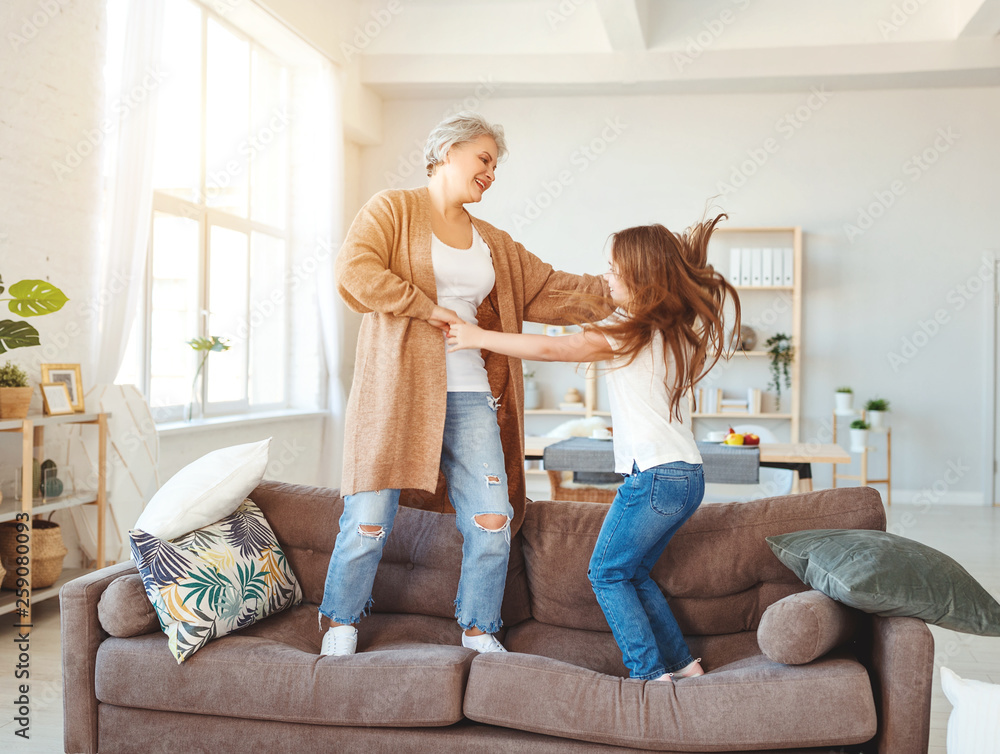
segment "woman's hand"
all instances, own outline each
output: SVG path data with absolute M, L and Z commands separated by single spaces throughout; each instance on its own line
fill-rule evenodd
M 483 342 L 483 337 L 484 331 L 476 325 L 462 322 L 464 323 L 453 324 L 448 331 L 447 336 L 448 352 L 453 352 L 465 349 L 480 349 L 484 347 Z
M 431 317 L 426 321 L 430 324 L 447 334 L 451 325 L 456 324 L 464 324 L 464 322 L 455 311 L 436 305 L 435 304 Z

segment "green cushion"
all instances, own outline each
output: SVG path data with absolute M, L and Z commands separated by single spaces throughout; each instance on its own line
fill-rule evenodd
M 988 636 L 1000 636 L 1000 604 L 954 559 L 928 546 L 891 533 L 873 530 L 807 530 L 765 538 L 775 555 L 805 583 L 833 599 L 862 611 L 883 616 L 913 616 L 955 631 Z

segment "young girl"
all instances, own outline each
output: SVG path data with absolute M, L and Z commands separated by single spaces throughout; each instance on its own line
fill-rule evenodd
M 587 574 L 632 678 L 656 680 L 703 675 L 700 661 L 693 658 L 663 594 L 649 574 L 673 535 L 700 505 L 704 492 L 702 461 L 692 433 L 686 407 L 686 393 L 728 349 L 722 313 L 727 297 L 732 299 L 735 318 L 731 332 L 740 332 L 740 305 L 735 289 L 707 263 L 707 242 L 723 214 L 678 236 L 661 225 L 628 228 L 613 235 L 608 280 L 616 312 L 609 318 L 572 335 L 555 337 L 485 331 L 471 324 L 451 324 L 448 337 L 449 350 L 483 349 L 524 359 L 573 362 L 610 361 L 608 388 L 613 422 L 616 471 L 625 476 L 602 526 Z

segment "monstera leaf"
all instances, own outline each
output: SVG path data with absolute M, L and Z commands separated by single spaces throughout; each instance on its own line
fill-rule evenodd
M 62 291 L 47 281 L 39 280 L 23 280 L 10 286 L 8 292 L 13 298 L 9 301 L 8 306 L 11 312 L 24 317 L 39 316 L 55 312 L 62 308 L 68 299 Z
M 40 345 L 39 335 L 36 329 L 28 323 L 11 320 L 0 320 L 0 354 L 14 348 Z

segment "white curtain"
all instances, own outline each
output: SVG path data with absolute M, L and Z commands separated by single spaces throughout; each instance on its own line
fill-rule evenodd
M 292 402 L 303 408 L 324 405 L 327 412 L 322 435 L 317 483 L 326 486 L 339 486 L 342 451 L 344 392 L 340 377 L 343 310 L 334 286 L 333 263 L 343 237 L 344 177 L 344 140 L 341 112 L 341 71 L 324 60 L 298 69 L 295 74 L 292 102 L 293 159 L 304 162 L 312 168 L 298 171 L 293 187 L 293 302 L 292 312 L 296 359 L 292 375 Z M 317 345 L 321 347 L 321 353 L 314 353 Z
M 98 385 L 113 383 L 122 361 L 142 288 L 141 284 L 151 222 L 153 155 L 158 80 L 165 74 L 160 68 L 164 0 L 113 0 L 109 5 L 109 24 L 115 24 L 115 12 L 125 17 L 120 79 L 111 83 L 107 96 L 106 118 L 116 127 L 108 141 L 108 149 L 112 150 L 107 199 L 109 205 L 102 237 L 102 251 L 98 272 L 95 358 L 88 381 Z M 121 50 L 108 49 L 108 61 L 115 61 Z M 117 34 L 109 36 L 113 45 Z

